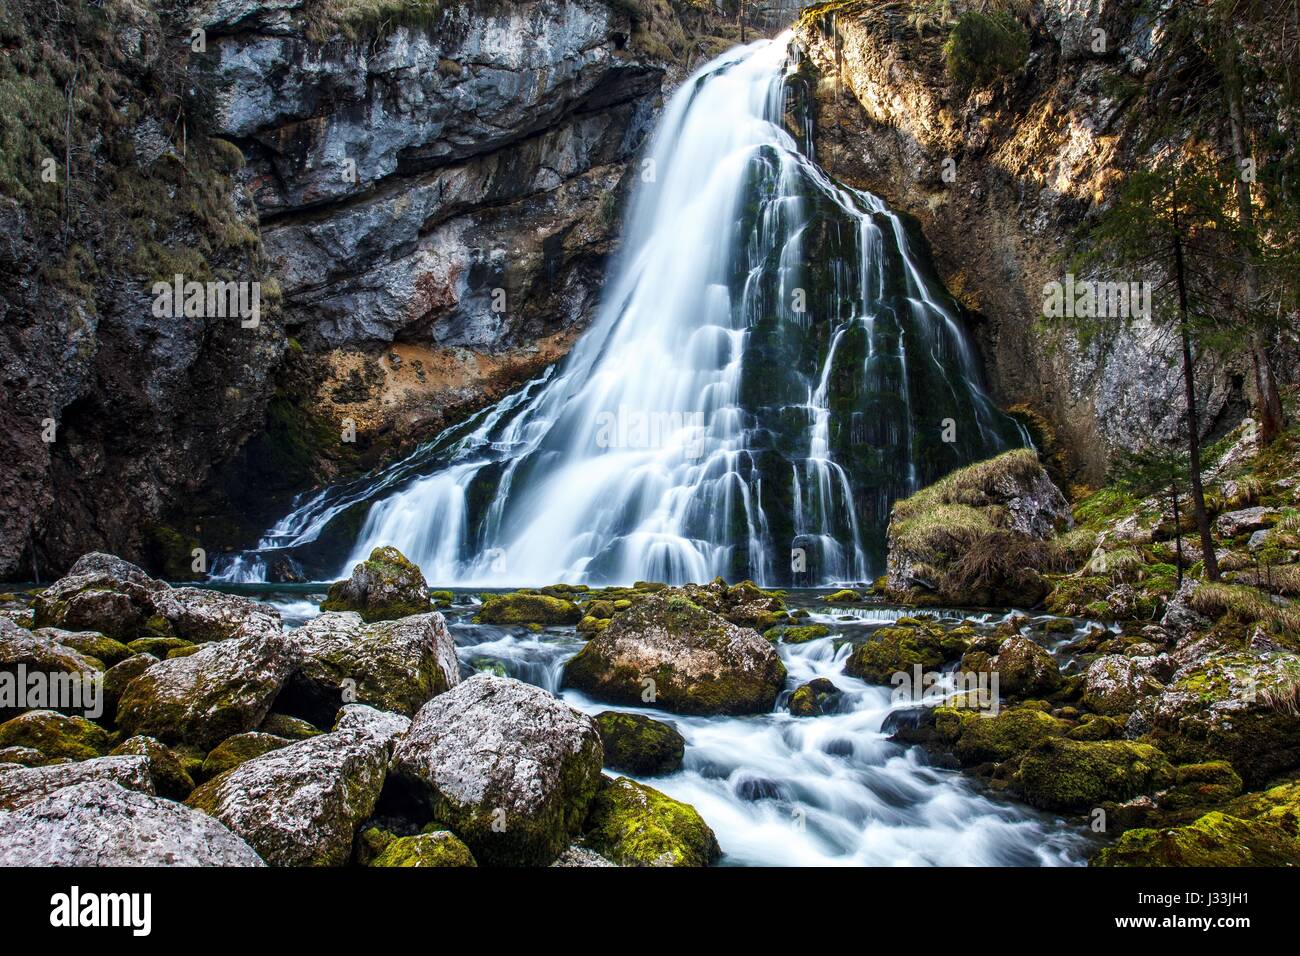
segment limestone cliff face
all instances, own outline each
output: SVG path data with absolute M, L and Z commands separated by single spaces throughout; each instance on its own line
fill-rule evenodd
M 968 93 L 951 85 L 942 67 L 940 31 L 917 33 L 901 6 L 857 1 L 814 6 L 800 19 L 795 35 L 818 82 L 817 158 L 836 176 L 875 192 L 919 219 L 944 280 L 958 298 L 983 319 L 976 329 L 995 394 L 1006 405 L 1025 404 L 1044 415 L 1055 428 L 1074 476 L 1091 482 L 1100 479 L 1113 450 L 1177 437 L 1183 412 L 1175 340 L 1139 325 L 1083 345 L 1072 332 L 1042 327 L 1044 286 L 1065 279 L 1064 241 L 1106 199 L 1108 190 L 1134 162 L 1140 128 L 1138 80 L 1160 51 L 1158 32 L 1124 0 L 1046 0 L 1036 5 L 1034 41 L 1026 68 L 1005 87 Z M 1219 432 L 1240 420 L 1246 406 L 1241 390 L 1249 369 L 1206 357 L 1201 374 L 1205 430 Z M 1104 49 L 1094 50 L 1095 30 L 1105 31 Z
M 5 319 L 0 354 L 7 419 L 0 441 L 6 464 L 0 484 L 0 577 L 48 576 L 91 548 L 113 551 L 173 574 L 187 571 L 191 546 L 217 547 L 259 525 L 288 494 L 427 436 L 495 398 L 564 353 L 590 316 L 615 237 L 628 166 L 654 121 L 664 77 L 678 51 L 647 29 L 648 18 L 683 35 L 667 2 L 606 3 L 601 0 L 470 0 L 456 4 L 338 3 L 331 0 L 194 0 L 178 3 L 110 1 L 72 17 L 73 0 L 15 0 L 0 25 L 17 66 L 0 75 L 5 101 L 47 104 L 48 116 L 14 114 L 5 130 L 31 129 L 21 165 L 0 175 L 0 314 Z M 252 330 L 229 318 L 165 318 L 151 314 L 152 282 L 176 275 L 263 283 L 262 321 Z M 40 203 L 40 160 L 48 155 L 71 171 L 74 188 Z M 67 56 L 42 52 L 40 42 L 56 42 Z M 46 420 L 54 422 L 54 441 L 42 440 Z

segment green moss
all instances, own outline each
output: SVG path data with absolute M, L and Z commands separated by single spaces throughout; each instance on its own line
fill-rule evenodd
M 326 600 L 321 604 L 321 611 L 356 611 L 368 623 L 391 620 L 428 612 L 432 606 L 425 580 L 418 566 L 411 562 L 396 548 L 386 546 L 373 549 L 367 560 L 356 566 L 350 578 L 331 584 Z
M 259 732 L 249 732 L 230 736 L 220 743 L 208 754 L 202 765 L 200 779 L 209 780 L 237 767 L 246 761 L 289 745 L 290 740 Z
M 20 715 L 0 725 L 0 747 L 25 747 L 34 749 L 51 758 L 65 757 L 80 761 L 106 755 L 110 747 L 110 736 L 107 731 L 83 717 L 66 715 L 46 710 L 34 710 Z
M 851 589 L 841 589 L 831 594 L 823 596 L 821 600 L 828 603 L 847 603 L 860 601 L 862 599 L 860 594 L 856 591 Z
M 604 747 L 604 766 L 644 777 L 672 773 L 681 768 L 685 747 L 684 738 L 673 726 L 642 715 L 612 711 L 607 711 L 597 715 L 595 719 Z
M 130 647 L 118 641 L 92 631 L 65 633 L 58 638 L 59 643 L 98 660 L 107 668 L 115 665 L 136 653 Z
M 940 741 L 949 745 L 963 766 L 972 766 L 990 761 L 1003 761 L 1017 758 L 1050 738 L 1064 736 L 1068 726 L 1041 710 L 1025 707 L 1001 710 L 996 716 L 986 716 L 987 712 L 974 712 L 968 708 L 940 707 L 935 710 L 935 728 Z
M 1216 867 L 1231 866 L 1295 866 L 1300 864 L 1300 843 L 1282 828 L 1263 820 L 1248 821 L 1213 810 L 1189 825 L 1167 829 L 1137 829 L 1125 831 L 1114 846 L 1102 850 L 1093 860 L 1095 866 L 1142 866 Z
M 520 591 L 508 594 L 484 594 L 482 607 L 474 619 L 475 623 L 503 625 L 575 625 L 583 618 L 583 612 L 574 601 L 535 592 Z
M 794 625 L 780 625 L 767 629 L 763 635 L 768 641 L 792 644 L 801 644 L 830 635 L 830 630 L 827 626 L 819 624 L 798 626 Z
M 960 15 L 943 47 L 944 61 L 949 77 L 961 85 L 987 86 L 1020 70 L 1028 59 L 1029 39 L 1027 31 L 1011 14 L 1001 11 L 986 13 L 969 10 Z
M 411 836 L 391 839 L 368 865 L 375 867 L 477 867 L 476 861 L 467 846 L 449 831 L 442 830 Z
M 585 842 L 591 849 L 622 866 L 706 866 L 718 860 L 720 850 L 713 832 L 693 807 L 670 798 L 658 791 L 623 776 L 605 785 L 592 802 L 585 828 Z
M 948 657 L 960 656 L 960 648 L 947 648 L 943 630 L 935 625 L 923 623 L 905 624 L 900 620 L 897 624 L 880 628 L 854 650 L 844 665 L 844 673 L 874 683 L 887 683 L 896 672 L 910 672 L 917 664 L 925 671 L 937 671 Z
M 1152 745 L 1127 741 L 1083 741 L 1055 738 L 1045 741 L 1023 757 L 1017 775 L 1017 781 L 1027 801 L 1034 805 L 1054 810 L 1086 811 L 1105 801 L 1121 801 L 1168 786 L 1174 779 L 1174 772 L 1165 755 Z
M 166 658 L 170 651 L 198 646 L 189 641 L 176 637 L 142 637 L 128 643 L 127 646 L 133 654 L 149 654 L 161 659 Z
M 831 711 L 841 696 L 841 691 L 828 678 L 816 678 L 795 689 L 790 698 L 788 708 L 791 715 L 798 717 L 810 717 L 822 715 Z

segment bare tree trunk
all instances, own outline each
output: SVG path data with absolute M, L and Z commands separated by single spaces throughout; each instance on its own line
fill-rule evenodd
M 1259 299 L 1258 276 L 1253 258 L 1255 238 L 1251 185 L 1245 171 L 1253 164 L 1246 142 L 1245 133 L 1246 127 L 1242 86 L 1235 42 L 1229 31 L 1221 52 L 1232 145 L 1237 165 L 1236 184 L 1240 224 L 1249 244 L 1243 271 L 1243 293 L 1248 309 L 1253 309 Z M 1249 341 L 1258 402 L 1257 416 L 1259 420 L 1262 443 L 1267 444 L 1277 437 L 1285 426 L 1285 415 L 1268 351 L 1269 338 L 1254 317 L 1248 313 Z
M 1220 578 L 1212 535 L 1202 487 L 1199 429 L 1187 301 L 1182 240 L 1175 230 L 1174 251 L 1179 310 L 1179 321 L 1182 350 L 1182 363 L 1187 409 L 1188 442 L 1190 463 L 1190 480 L 1194 514 L 1200 538 L 1206 578 L 1214 582 Z
M 1181 523 L 1176 475 L 1171 475 L 1171 494 L 1173 519 L 1175 531 L 1177 584 L 1180 589 L 1183 581 L 1183 556 Z

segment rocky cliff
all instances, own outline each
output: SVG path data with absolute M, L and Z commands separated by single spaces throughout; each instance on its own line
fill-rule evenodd
M 687 36 L 667 0 L 471 0 L 461 3 L 384 0 L 107 0 L 101 5 L 19 0 L 1 13 L 3 126 L 0 365 L 9 415 L 0 434 L 0 575 L 23 578 L 59 571 L 88 548 L 113 549 L 178 577 L 189 572 L 191 547 L 215 547 L 255 530 L 286 496 L 312 482 L 364 466 L 487 403 L 564 353 L 591 313 L 615 235 L 628 167 L 652 124 L 664 78 L 726 39 Z M 154 284 L 186 280 L 258 283 L 258 318 L 157 315 Z
M 915 16 L 916 4 L 854 0 L 818 4 L 805 11 L 795 29 L 819 104 L 816 145 L 818 160 L 843 180 L 870 189 L 919 219 L 946 285 L 980 320 L 976 329 L 995 394 L 1005 406 L 1024 405 L 1044 416 L 1057 435 L 1071 478 L 1096 483 L 1115 450 L 1177 438 L 1183 413 L 1175 339 L 1141 322 L 1085 343 L 1069 329 L 1043 327 L 1044 288 L 1050 282 L 1064 282 L 1070 267 L 1066 241 L 1106 203 L 1113 188 L 1151 147 L 1144 76 L 1163 53 L 1161 25 L 1128 0 L 1050 0 L 1024 5 L 1030 43 L 1027 61 L 1015 74 L 984 86 L 957 84 L 944 67 L 945 24 Z M 1225 361 L 1207 353 L 1200 367 L 1202 418 L 1206 432 L 1220 436 L 1245 414 L 1251 382 L 1249 361 Z

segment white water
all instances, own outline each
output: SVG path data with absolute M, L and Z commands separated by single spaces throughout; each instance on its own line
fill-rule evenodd
M 961 774 L 928 766 L 921 748 L 892 745 L 879 730 L 893 705 L 889 689 L 868 685 L 843 673 L 850 646 L 835 649 L 833 637 L 794 646 L 779 645 L 792 688 L 816 677 L 829 677 L 845 694 L 840 713 L 810 718 L 792 718 L 783 706 L 771 714 L 748 717 L 683 717 L 654 710 L 607 706 L 574 691 L 558 689 L 563 664 L 582 644 L 555 634 L 523 635 L 509 629 L 453 625 L 461 661 L 482 668 L 485 661 L 501 662 L 509 674 L 560 695 L 570 704 L 592 715 L 610 709 L 633 711 L 673 723 L 688 741 L 683 770 L 669 776 L 643 779 L 646 784 L 694 806 L 717 835 L 727 865 L 1078 865 L 1087 857 L 1087 843 L 1080 830 L 1018 804 L 982 797 Z
M 919 487 L 917 428 L 939 422 L 915 422 L 909 364 L 925 362 L 944 397 L 971 416 L 966 457 L 982 457 L 1003 447 L 997 411 L 978 388 L 975 359 L 946 295 L 924 277 L 899 220 L 873 195 L 845 188 L 828 178 L 782 127 L 788 37 L 730 51 L 696 72 L 671 98 L 641 172 L 620 257 L 592 326 L 560 367 L 383 474 L 348 487 L 327 489 L 303 502 L 264 537 L 259 551 L 308 550 L 331 521 L 356 504 L 373 501 L 354 547 L 333 576 L 342 576 L 377 545 L 395 545 L 438 584 L 520 586 L 554 582 L 704 581 L 718 575 L 778 583 L 787 580 L 792 545 L 806 551 L 817 581 L 861 581 L 878 571 L 867 553 L 868 530 L 878 538 L 890 501 Z M 771 395 L 772 408 L 759 412 L 741 396 L 751 335 L 773 316 L 796 341 L 816 319 L 834 327 L 818 367 L 792 374 L 804 396 Z M 860 409 L 839 425 L 865 437 L 886 464 L 885 484 L 864 490 L 834 452 L 831 379 L 845 335 L 866 338 L 865 358 L 852 375 L 853 394 L 889 396 L 889 413 Z M 780 465 L 761 463 L 759 415 L 804 423 L 782 441 Z M 268 577 L 267 555 L 255 552 L 219 567 L 216 579 L 253 582 Z M 831 292 L 801 311 L 794 304 L 813 271 L 824 276 Z M 844 253 L 806 246 L 817 229 L 840 236 Z M 790 515 L 772 512 L 773 483 L 789 484 Z

